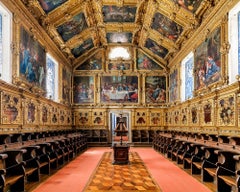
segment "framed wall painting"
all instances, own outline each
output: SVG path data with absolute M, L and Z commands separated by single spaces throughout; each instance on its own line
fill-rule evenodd
M 75 58 L 79 57 L 80 56 L 86 52 L 87 51 L 93 48 L 94 47 L 93 40 L 90 38 L 86 40 L 81 44 L 77 46 L 72 49 L 71 50 L 71 51 Z
M 111 71 L 117 71 L 121 70 L 123 71 L 132 69 L 131 68 L 131 62 L 127 61 L 120 61 L 116 60 L 118 61 L 110 61 L 107 66 L 108 66 L 108 70 Z
M 103 66 L 103 55 L 104 55 L 103 51 L 98 51 L 97 53 L 92 56 L 91 57 L 91 58 L 85 61 L 81 64 L 78 66 L 77 66 L 75 70 L 79 71 L 92 70 L 102 70 Z
M 71 79 L 72 75 L 71 77 L 71 72 L 66 68 L 62 68 L 62 100 L 67 103 L 70 103 L 70 95 Z
M 166 101 L 166 76 L 147 76 L 145 79 L 145 102 L 148 103 L 165 103 Z
M 100 98 L 101 102 L 108 103 L 138 103 L 139 98 L 138 95 L 139 86 L 138 83 L 138 77 L 136 76 L 126 76 L 122 75 L 124 76 L 102 76 L 100 81 L 101 91 L 101 96 Z
M 235 106 L 235 96 L 234 94 L 230 94 L 232 95 L 224 96 L 220 97 L 218 103 L 219 103 L 218 114 L 218 125 L 223 126 L 234 126 L 235 124 Z
M 25 105 L 24 109 L 25 109 L 24 123 L 30 125 L 35 125 L 39 123 L 39 118 L 38 107 L 38 103 L 35 101 L 30 101 L 32 100 L 28 98 L 28 99 L 25 100 Z
M 163 67 L 158 64 L 152 59 L 150 58 L 145 54 L 142 51 L 138 50 L 137 51 L 137 59 L 136 63 L 137 67 L 136 65 L 137 70 L 163 70 Z
M 22 26 L 20 29 L 20 63 L 19 70 L 20 78 L 32 86 L 35 86 L 41 88 L 42 90 L 46 90 L 46 54 L 45 50 L 38 41 L 36 41 Z
M 1 92 L 1 123 L 4 124 L 22 124 L 22 111 L 21 109 L 22 101 L 20 97 L 20 96 L 7 93 L 3 92 Z
M 194 59 L 195 65 L 194 63 L 195 75 L 195 90 L 198 90 L 210 85 L 221 80 L 221 55 L 220 51 L 221 41 L 221 31 L 220 27 L 213 31 L 209 37 L 207 37 L 205 41 L 197 47 L 196 51 L 194 55 Z
M 95 86 L 94 77 L 92 76 L 74 76 L 73 81 L 73 103 L 76 104 L 87 104 L 92 103 L 94 102 L 95 94 L 94 95 Z

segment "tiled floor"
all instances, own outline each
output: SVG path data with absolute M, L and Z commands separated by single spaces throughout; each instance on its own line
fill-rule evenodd
M 145 166 L 143 162 L 138 153 L 133 151 L 129 153 L 129 159 L 130 163 L 125 165 L 113 165 L 112 162 L 113 158 L 112 157 L 112 152 L 105 152 L 99 165 L 96 169 L 91 178 L 88 185 L 84 191 L 87 192 L 102 192 L 109 191 L 107 192 L 127 191 L 132 192 L 136 191 L 151 192 L 159 192 L 161 191 L 159 187 L 152 178 Z

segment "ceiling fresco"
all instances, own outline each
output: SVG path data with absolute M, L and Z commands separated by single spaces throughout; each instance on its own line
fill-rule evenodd
M 208 1 L 198 0 L 21 0 L 58 47 L 70 62 L 75 67 L 87 59 L 92 53 L 98 49 L 106 48 L 110 45 L 127 45 L 132 47 L 136 47 L 162 66 L 166 66 L 169 62 L 177 53 L 181 48 L 182 45 L 201 24 L 202 19 L 209 9 L 213 7 L 212 0 Z

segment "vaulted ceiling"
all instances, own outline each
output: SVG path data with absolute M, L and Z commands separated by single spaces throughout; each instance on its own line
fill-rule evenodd
M 71 62 L 73 66 L 77 65 L 97 49 L 114 45 L 120 45 L 141 49 L 151 57 L 163 65 L 167 66 L 170 61 L 181 48 L 188 39 L 201 24 L 202 20 L 209 12 L 214 5 L 214 0 L 22 0 L 22 1 L 56 44 Z

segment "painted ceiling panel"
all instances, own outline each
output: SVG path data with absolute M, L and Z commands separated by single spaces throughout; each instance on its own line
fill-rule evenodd
M 180 48 L 201 24 L 203 18 L 214 8 L 215 4 L 208 1 L 198 0 L 106 0 L 23 0 L 15 2 L 24 4 L 51 38 L 59 49 L 70 61 L 75 68 L 81 62 L 85 61 L 87 56 L 91 56 L 95 50 L 105 48 L 106 51 L 108 46 L 119 45 L 134 47 L 146 51 L 149 57 L 164 65 L 168 64 L 170 60 L 176 56 Z

